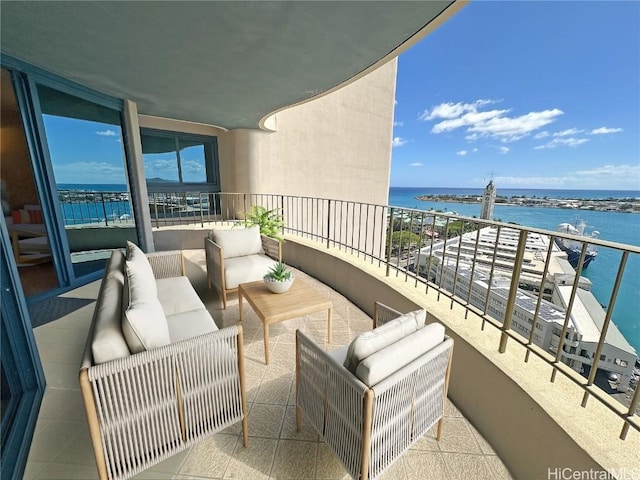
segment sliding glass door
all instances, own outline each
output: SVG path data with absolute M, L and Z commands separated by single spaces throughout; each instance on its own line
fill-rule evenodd
M 127 239 L 137 243 L 136 228 L 128 186 L 120 111 L 38 83 L 37 90 L 50 160 L 74 274 L 76 278 L 102 270 L 113 249 L 125 247 Z

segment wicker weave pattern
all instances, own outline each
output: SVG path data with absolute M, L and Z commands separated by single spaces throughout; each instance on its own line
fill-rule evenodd
M 445 341 L 370 389 L 301 332 L 297 330 L 297 407 L 304 411 L 305 420 L 310 422 L 338 457 L 349 474 L 354 478 L 366 477 L 372 479 L 378 478 L 425 433 L 443 417 L 447 388 L 447 378 L 454 341 L 445 336 Z M 371 411 L 367 411 L 365 397 L 370 393 L 374 394 Z M 368 419 L 371 419 L 371 430 L 367 432 Z M 366 468 L 362 468 L 364 460 Z
M 299 378 L 296 404 L 305 412 L 305 420 L 308 420 L 340 459 L 351 474 L 360 471 L 362 462 L 363 400 L 367 386 L 355 377 L 341 365 L 337 363 L 302 332 L 298 330 L 296 334 L 298 353 L 297 367 Z
M 230 327 L 212 333 L 88 368 L 88 375 L 93 391 L 100 427 L 100 432 L 109 478 L 114 479 L 128 478 L 182 450 L 201 438 L 221 430 L 243 418 L 237 346 L 239 327 Z
M 373 327 L 374 329 L 384 324 L 401 316 L 401 313 L 379 302 L 375 302 L 374 306 Z
M 446 397 L 445 380 L 453 341 L 449 339 L 372 388 L 375 393 L 373 411 L 371 450 L 369 469 L 369 478 L 377 478 L 389 467 L 443 416 L 445 397 Z
M 149 253 L 146 254 L 153 271 L 156 279 L 175 277 L 184 275 L 182 253 L 179 249 L 175 251 L 168 251 Z

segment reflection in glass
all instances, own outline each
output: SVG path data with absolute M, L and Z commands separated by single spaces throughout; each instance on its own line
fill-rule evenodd
M 174 138 L 146 135 L 141 135 L 142 150 L 146 181 L 151 183 L 168 182 L 179 182 L 178 160 L 176 153 L 176 142 Z
M 128 188 L 122 139 L 121 116 L 119 111 L 70 95 L 42 85 L 37 86 L 51 162 L 56 184 L 75 276 L 79 277 L 102 269 L 113 248 L 124 248 L 127 239 L 137 243 L 137 238 Z
M 205 162 L 205 146 L 201 143 L 196 145 L 183 147 L 184 142 L 180 141 L 181 150 L 180 151 L 180 157 L 183 183 L 207 183 L 207 178 Z

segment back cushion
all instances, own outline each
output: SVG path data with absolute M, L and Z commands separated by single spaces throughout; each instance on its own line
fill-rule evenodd
M 96 307 L 94 315 L 94 328 L 91 346 L 94 364 L 98 364 L 129 356 L 130 352 L 122 331 L 122 313 L 121 306 L 124 283 L 124 272 L 125 258 L 121 251 L 115 250 L 107 264 L 100 292 L 100 302 Z
M 128 260 L 125 269 L 126 274 L 123 288 L 129 293 L 123 296 L 128 299 L 128 304 L 123 306 L 125 310 L 122 316 L 122 331 L 131 353 L 137 353 L 170 344 L 170 338 L 168 324 L 161 304 L 156 295 L 155 288 L 155 280 L 152 281 L 154 289 L 150 289 L 145 276 L 140 274 L 139 265 Z
M 157 295 L 157 290 L 155 278 L 152 268 L 144 252 L 136 245 L 129 241 L 127 241 L 127 255 L 126 270 L 129 277 L 133 277 L 134 281 L 133 283 L 135 287 L 145 287 L 155 298 Z M 125 302 L 127 299 L 126 292 L 125 294 Z
M 214 242 L 220 246 L 223 250 L 223 258 L 230 258 L 264 253 L 260 233 L 259 226 L 253 226 L 248 228 L 234 229 L 212 229 L 210 236 Z
M 347 369 L 355 374 L 357 368 L 361 361 L 368 357 L 377 351 L 414 332 L 418 329 L 424 327 L 426 316 L 426 310 L 417 310 L 419 311 L 410 312 L 390 321 L 379 327 L 361 334 L 354 339 L 349 346 L 344 364 Z
M 438 323 L 428 325 L 374 353 L 362 361 L 356 369 L 356 376 L 364 383 L 369 386 L 373 386 L 418 358 L 439 344 L 443 342 L 445 333 L 444 326 Z

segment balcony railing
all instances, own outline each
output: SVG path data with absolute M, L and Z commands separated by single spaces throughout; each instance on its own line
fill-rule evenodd
M 629 263 L 636 272 L 640 265 L 640 247 L 521 226 L 448 214 L 348 201 L 285 195 L 222 193 L 166 193 L 149 195 L 149 207 L 153 226 L 229 224 L 241 223 L 253 205 L 280 212 L 286 222 L 283 233 L 313 240 L 328 249 L 338 249 L 380 267 L 386 276 L 394 276 L 426 292 L 433 289 L 451 301 L 451 308 L 457 303 L 482 318 L 482 330 L 487 324 L 500 331 L 499 352 L 505 353 L 510 339 L 526 347 L 525 363 L 533 353 L 552 367 L 551 383 L 559 372 L 578 385 L 584 391 L 582 406 L 593 396 L 623 420 L 620 438 L 625 439 L 630 427 L 640 431 L 640 420 L 637 413 L 640 398 L 637 375 L 633 371 L 635 361 L 633 349 L 628 349 L 628 358 L 605 362 L 605 353 L 610 356 L 609 339 L 620 338 L 612 318 L 622 286 L 635 274 L 624 275 Z M 585 256 L 594 247 L 614 252 L 619 260 L 613 285 L 607 302 L 598 321 L 596 337 L 587 342 L 580 331 L 580 315 L 585 315 L 578 306 L 590 282 L 581 278 Z M 624 374 L 630 381 L 631 400 L 626 407 L 607 400 L 607 393 L 595 385 L 599 368 L 612 373 Z M 567 268 L 566 255 L 556 245 L 561 238 L 579 242 L 579 258 L 575 272 Z M 567 354 L 566 349 L 579 346 L 592 351 L 587 355 Z M 572 369 L 582 371 L 585 376 L 572 375 Z

